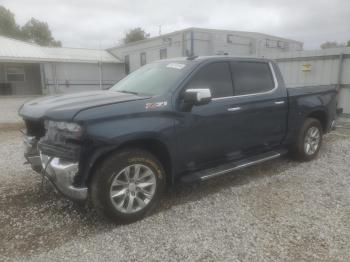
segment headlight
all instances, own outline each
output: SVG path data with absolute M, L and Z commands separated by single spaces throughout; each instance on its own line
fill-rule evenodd
M 55 129 L 76 135 L 76 136 L 80 136 L 82 132 L 82 128 L 79 124 L 70 122 L 64 122 L 52 121 L 48 120 L 50 121 L 45 121 L 45 127 L 47 130 L 54 129 Z

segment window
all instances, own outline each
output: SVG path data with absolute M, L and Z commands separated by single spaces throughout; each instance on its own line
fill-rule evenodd
M 143 51 L 140 55 L 140 65 L 142 66 L 146 64 L 147 63 L 146 60 L 146 53 L 144 52 Z
M 129 74 L 130 72 L 130 60 L 129 55 L 126 55 L 124 58 L 125 70 L 125 74 Z
M 288 42 L 280 41 L 278 41 L 277 44 L 278 48 L 285 49 L 289 48 L 288 47 Z
M 177 82 L 182 80 L 187 73 L 191 68 L 191 62 L 187 61 L 181 61 L 178 63 L 170 63 L 166 61 L 161 61 L 163 62 L 151 63 L 146 65 L 140 68 L 133 72 L 113 86 L 110 90 L 112 91 L 125 92 L 129 92 L 138 94 L 157 95 L 161 95 L 165 93 L 174 86 L 177 87 Z
M 186 88 L 210 88 L 213 98 L 224 97 L 233 95 L 233 91 L 232 82 L 229 64 L 226 62 L 217 62 L 219 63 L 214 63 L 207 65 L 198 72 L 196 74 L 190 81 Z
M 228 44 L 246 45 L 250 45 L 251 40 L 247 37 L 235 35 L 229 34 L 226 36 L 226 40 Z
M 266 47 L 269 48 L 277 48 L 277 41 L 276 40 L 266 39 Z
M 167 57 L 167 50 L 165 47 L 164 49 L 160 49 L 160 59 L 166 59 Z
M 232 62 L 233 78 L 234 81 L 235 95 L 242 95 L 259 93 L 268 91 L 274 88 L 274 83 L 269 65 L 268 63 L 260 62 Z
M 6 68 L 6 80 L 9 82 L 24 82 L 25 80 L 25 73 L 24 68 L 20 67 L 8 67 L 10 68 Z

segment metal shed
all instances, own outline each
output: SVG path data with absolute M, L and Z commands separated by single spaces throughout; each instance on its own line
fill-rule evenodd
M 292 87 L 328 85 L 336 85 L 339 91 L 338 102 L 338 107 L 343 109 L 344 114 L 350 114 L 350 47 L 344 47 L 342 48 L 336 48 L 320 50 L 305 51 L 282 54 L 271 55 L 270 58 L 275 59 L 278 63 L 285 80 L 287 86 Z

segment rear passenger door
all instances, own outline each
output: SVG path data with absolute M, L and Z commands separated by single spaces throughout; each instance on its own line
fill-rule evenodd
M 245 61 L 233 61 L 231 64 L 234 88 L 234 96 L 231 102 L 232 114 L 237 114 L 233 123 L 236 134 L 241 134 L 241 138 L 233 138 L 235 139 L 233 148 L 240 149 L 241 151 L 258 149 L 267 150 L 280 144 L 286 132 L 287 124 L 287 96 L 285 88 L 281 86 L 279 88 L 272 63 L 267 62 Z

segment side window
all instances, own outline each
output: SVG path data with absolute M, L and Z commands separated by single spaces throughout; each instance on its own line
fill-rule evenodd
M 146 58 L 146 53 L 144 52 L 143 51 L 140 55 L 140 65 L 142 66 L 146 64 L 147 63 Z
M 191 82 L 187 85 L 187 89 L 192 88 L 210 88 L 213 98 L 224 97 L 233 95 L 233 91 L 231 75 L 230 70 L 229 63 L 225 62 L 218 62 L 207 65 L 201 69 L 196 74 L 190 81 Z
M 164 49 L 160 49 L 160 59 L 166 59 L 167 57 L 167 50 L 165 47 Z
M 126 75 L 130 73 L 130 59 L 129 55 L 126 55 L 124 58 L 125 73 Z
M 271 71 L 268 63 L 262 62 L 232 62 L 233 78 L 234 83 L 235 95 L 243 95 L 259 93 L 268 91 L 274 89 L 274 83 Z

